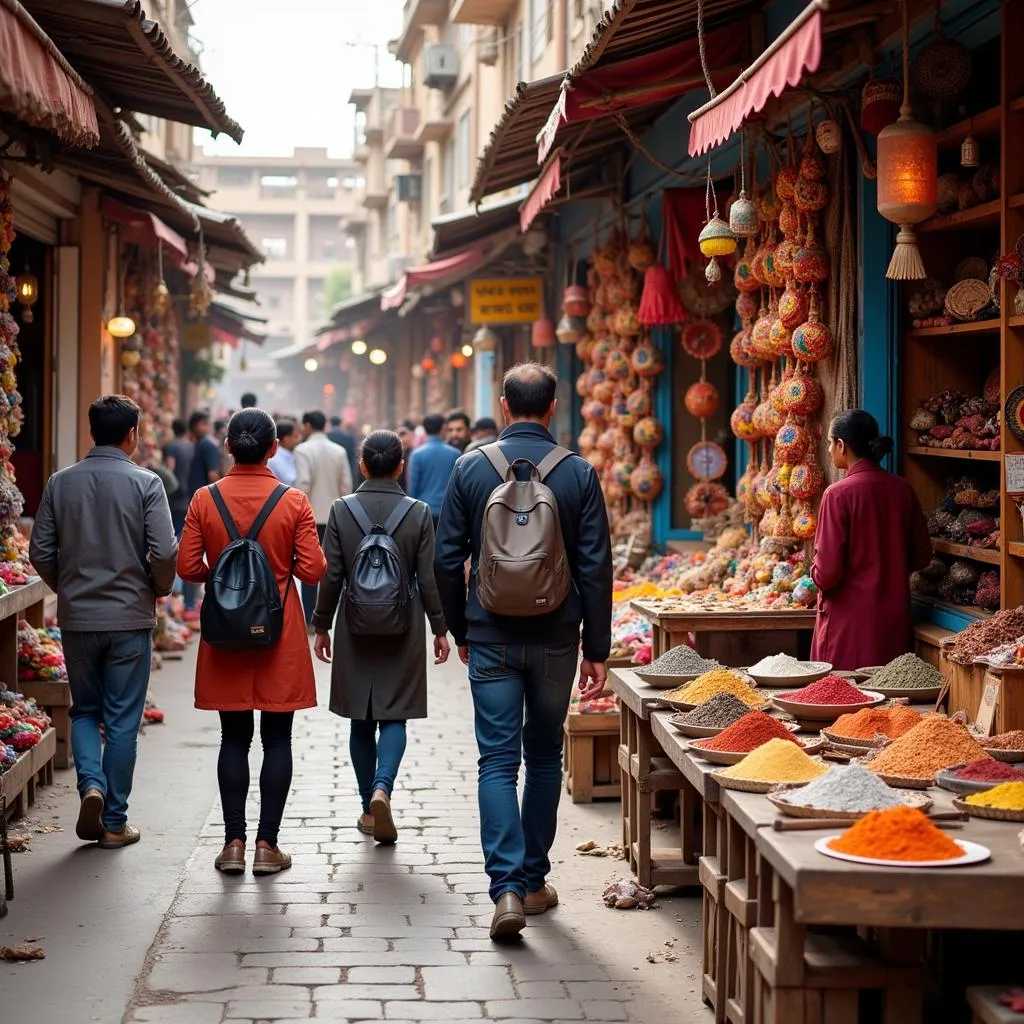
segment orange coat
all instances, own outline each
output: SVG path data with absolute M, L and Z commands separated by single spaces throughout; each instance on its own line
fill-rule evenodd
M 284 595 L 285 622 L 281 638 L 273 648 L 256 652 L 216 649 L 200 641 L 196 674 L 195 705 L 198 709 L 287 711 L 313 707 L 317 704 L 311 652 L 300 596 L 291 576 L 315 586 L 326 571 L 326 560 L 319 543 L 315 520 L 309 500 L 301 491 L 291 488 L 282 498 L 258 536 Z M 177 570 L 183 581 L 205 583 L 210 570 L 230 538 L 207 487 L 195 493 L 187 514 L 179 548 Z M 270 470 L 262 466 L 235 466 L 217 485 L 241 535 L 245 535 L 278 482 Z

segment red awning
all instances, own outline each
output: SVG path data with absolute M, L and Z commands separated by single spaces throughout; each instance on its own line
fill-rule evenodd
M 689 39 L 677 45 L 584 73 L 575 79 L 567 78 L 563 83 L 560 95 L 538 137 L 538 164 L 542 164 L 550 153 L 561 125 L 607 117 L 615 113 L 666 101 L 682 95 L 705 83 L 696 39 Z M 715 71 L 712 78 L 720 76 L 726 81 L 749 57 L 749 33 L 731 26 L 711 33 L 704 39 L 708 63 Z
M 240 342 L 240 338 L 236 335 L 221 327 L 217 326 L 211 324 L 209 328 L 211 343 L 226 345 L 234 349 L 238 349 Z
M 547 204 L 556 196 L 561 186 L 561 150 L 556 150 L 545 169 L 531 190 L 529 195 L 520 208 L 520 231 L 525 233 L 533 221 Z
M 179 258 L 179 266 L 185 267 L 189 260 L 189 250 L 185 239 L 169 227 L 153 213 L 120 202 L 104 194 L 100 209 L 103 217 L 122 225 L 122 240 L 135 244 L 155 246 L 162 244 L 171 249 Z
M 98 121 L 91 88 L 80 78 L 47 35 L 16 0 L 0 0 L 0 108 L 26 124 L 52 133 L 60 139 L 75 146 L 92 147 L 99 142 Z
M 423 285 L 443 283 L 448 279 L 452 279 L 453 283 L 484 264 L 486 258 L 483 243 L 462 252 L 407 270 L 396 284 L 381 294 L 381 309 L 386 310 L 398 308 L 403 304 L 410 289 Z
M 822 55 L 822 11 L 828 8 L 828 0 L 811 0 L 807 7 L 767 49 L 727 88 L 708 103 L 688 116 L 691 126 L 688 149 L 690 156 L 696 156 L 723 142 L 742 125 L 749 115 L 761 111 L 771 96 L 780 96 L 786 88 L 796 86 L 805 74 L 817 71 Z

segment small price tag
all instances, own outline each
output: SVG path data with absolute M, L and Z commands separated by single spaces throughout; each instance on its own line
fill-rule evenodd
M 1007 493 L 1013 495 L 1024 495 L 1024 453 L 1005 453 L 1004 458 L 1004 468 Z
M 975 729 L 978 735 L 985 737 L 991 735 L 997 710 L 1001 683 L 1000 678 L 986 674 L 984 687 L 975 722 Z

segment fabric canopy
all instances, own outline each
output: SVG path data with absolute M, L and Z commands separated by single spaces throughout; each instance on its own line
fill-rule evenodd
M 688 116 L 691 126 L 688 149 L 690 156 L 697 156 L 723 142 L 740 127 L 750 114 L 761 111 L 771 96 L 780 96 L 786 88 L 796 86 L 805 74 L 818 70 L 822 54 L 822 10 L 827 8 L 827 0 L 813 0 L 808 6 L 768 48 L 727 88 L 708 103 Z
M 544 207 L 556 196 L 561 186 L 561 151 L 556 151 L 520 209 L 520 229 L 524 234 Z
M 381 307 L 384 311 L 400 307 L 404 302 L 410 289 L 423 285 L 443 283 L 448 279 L 459 280 L 466 274 L 477 269 L 485 263 L 485 253 L 483 244 L 479 244 L 474 247 L 430 263 L 408 269 L 396 284 L 381 294 Z
M 122 240 L 134 244 L 155 246 L 163 243 L 179 257 L 179 265 L 183 266 L 189 262 L 188 245 L 184 238 L 169 227 L 152 212 L 140 209 L 118 201 L 104 194 L 101 201 L 100 211 L 103 217 L 122 226 Z
M 81 79 L 51 41 L 16 0 L 1 0 L 0 5 L 0 108 L 26 124 L 52 133 L 62 140 L 76 146 L 91 147 L 99 142 L 98 120 L 91 88 Z
M 607 117 L 622 111 L 670 100 L 687 92 L 704 83 L 697 39 L 689 39 L 679 44 L 588 72 L 574 79 L 566 77 L 559 97 L 538 137 L 538 164 L 542 164 L 550 153 L 561 125 Z M 730 75 L 749 58 L 749 33 L 729 27 L 707 34 L 705 44 L 708 66 Z

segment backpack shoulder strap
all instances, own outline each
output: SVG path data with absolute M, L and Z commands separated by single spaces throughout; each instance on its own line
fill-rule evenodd
M 566 448 L 556 445 L 549 452 L 541 461 L 537 466 L 538 476 L 542 483 L 547 477 L 561 462 L 570 457 L 573 453 Z
M 388 518 L 383 527 L 384 531 L 389 537 L 393 537 L 394 534 L 407 514 L 416 503 L 411 497 L 403 496 Z
M 373 529 L 373 525 L 355 494 L 344 496 L 341 499 L 352 516 L 363 535 L 369 535 Z
M 208 486 L 208 490 L 218 510 L 229 536 L 230 541 L 234 542 L 241 539 L 241 535 L 229 511 L 217 484 L 212 484 Z
M 249 540 L 255 540 L 271 514 L 283 496 L 290 488 L 283 484 L 279 484 L 268 498 L 245 538 Z
M 490 463 L 503 481 L 506 480 L 510 467 L 509 463 L 497 442 L 494 442 L 483 446 L 478 449 Z

